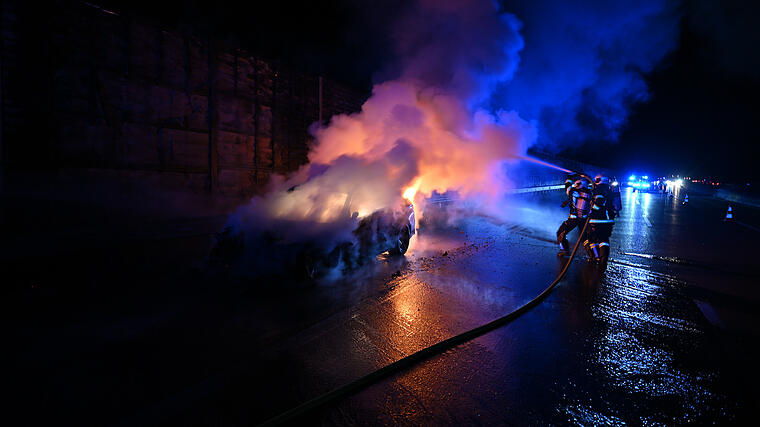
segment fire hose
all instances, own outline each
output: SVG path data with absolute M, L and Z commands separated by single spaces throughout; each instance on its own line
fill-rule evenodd
M 535 307 L 543 301 L 563 278 L 572 262 L 589 223 L 590 217 L 587 217 L 581 230 L 580 235 L 572 251 L 566 264 L 551 284 L 530 301 L 502 317 L 422 349 L 387 365 L 360 378 L 307 401 L 262 423 L 262 426 L 281 425 L 320 407 L 330 402 L 358 391 L 369 385 L 393 374 L 399 372 L 433 356 L 476 338 L 510 323 Z M 591 178 L 580 172 L 580 176 L 592 183 Z

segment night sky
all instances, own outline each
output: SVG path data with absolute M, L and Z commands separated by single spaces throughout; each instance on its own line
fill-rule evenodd
M 759 6 L 749 1 L 716 2 L 704 0 L 687 2 L 660 2 L 675 11 L 673 46 L 648 69 L 636 70 L 647 84 L 645 102 L 623 102 L 627 110 L 627 120 L 614 139 L 601 132 L 595 132 L 593 120 L 585 123 L 579 112 L 566 120 L 576 120 L 589 127 L 566 141 L 542 142 L 561 154 L 612 168 L 654 175 L 677 174 L 695 176 L 712 176 L 736 182 L 760 179 L 760 167 L 756 167 L 755 147 L 760 139 L 760 110 L 756 101 L 760 92 L 760 21 Z M 132 13 L 176 27 L 188 26 L 197 31 L 211 30 L 220 37 L 230 39 L 266 57 L 296 68 L 332 77 L 366 90 L 370 90 L 372 82 L 392 77 L 393 52 L 389 49 L 388 28 L 404 6 L 404 1 L 388 0 L 371 3 L 344 0 L 320 2 L 248 2 L 236 5 L 229 2 L 169 1 L 156 8 L 155 4 L 112 0 L 97 3 L 122 13 Z M 519 5 L 506 1 L 501 8 L 525 20 L 527 37 L 523 53 L 531 49 L 530 25 L 537 26 Z M 593 1 L 584 4 L 593 8 Z

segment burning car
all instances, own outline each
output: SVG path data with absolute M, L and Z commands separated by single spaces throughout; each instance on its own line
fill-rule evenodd
M 415 233 L 415 213 L 413 204 L 405 198 L 396 209 L 390 208 L 376 211 L 371 214 L 360 219 L 357 227 L 352 232 L 359 243 L 360 253 L 363 257 L 372 256 L 385 252 L 394 255 L 402 255 L 406 253 L 409 247 L 411 238 Z
M 216 234 L 216 242 L 210 253 L 211 264 L 240 272 L 267 272 L 274 275 L 292 275 L 319 278 L 333 272 L 345 272 L 359 267 L 380 254 L 401 255 L 406 253 L 416 229 L 414 204 L 409 200 L 400 196 L 397 205 L 378 209 L 368 213 L 355 209 L 353 195 L 349 193 L 332 193 L 326 202 L 328 208 L 341 206 L 338 213 L 325 214 L 331 210 L 321 206 L 325 211 L 307 220 L 286 217 L 249 218 L 248 223 L 266 224 L 265 228 L 242 227 L 239 222 L 230 224 L 220 233 Z M 297 198 L 298 187 L 293 187 L 280 195 L 279 203 L 291 203 L 290 198 Z

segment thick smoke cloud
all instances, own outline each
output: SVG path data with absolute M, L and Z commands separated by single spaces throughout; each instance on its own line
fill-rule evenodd
M 246 250 L 256 250 L 255 259 L 266 264 L 299 264 L 299 259 L 268 261 L 265 256 L 275 254 L 263 240 L 289 246 L 280 257 L 284 259 L 302 251 L 292 249 L 302 244 L 312 251 L 336 253 L 334 248 L 355 248 L 349 251 L 340 249 L 340 262 L 358 259 L 352 251 L 360 246 L 351 231 L 361 226 L 362 218 L 375 218 L 374 212 L 399 205 L 403 197 L 420 201 L 434 192 L 456 191 L 478 209 L 493 210 L 511 183 L 506 179 L 505 162 L 518 160 L 538 138 L 544 144 L 590 138 L 614 139 L 626 120 L 628 104 L 646 99 L 647 93 L 642 73 L 650 70 L 673 45 L 676 23 L 669 3 L 653 2 L 620 6 L 587 4 L 571 7 L 562 2 L 520 5 L 513 10 L 487 0 L 420 0 L 403 2 L 388 25 L 391 56 L 369 98 L 358 113 L 333 117 L 329 125 L 311 129 L 316 141 L 309 154 L 309 163 L 289 177 L 275 177 L 266 196 L 256 198 L 232 216 L 230 224 L 244 236 Z M 378 236 L 384 233 L 373 226 Z
M 407 3 L 402 13 L 391 26 L 390 36 L 395 60 L 386 65 L 384 76 L 386 80 L 412 81 L 422 88 L 445 92 L 469 103 L 475 103 L 489 96 L 495 85 L 511 78 L 519 63 L 519 53 L 523 46 L 519 21 L 510 13 L 497 13 L 495 4 L 487 0 L 470 1 L 456 0 L 420 0 Z
M 308 252 L 340 253 L 337 267 L 360 258 L 355 252 L 367 238 L 352 236 L 351 229 L 372 229 L 379 242 L 391 241 L 379 227 L 362 225 L 363 218 L 378 224 L 383 221 L 372 213 L 399 206 L 403 198 L 414 199 L 437 191 L 455 190 L 464 195 L 490 199 L 499 197 L 507 183 L 500 174 L 502 161 L 522 155 L 535 138 L 533 127 L 513 112 L 492 113 L 479 107 L 498 82 L 509 80 L 517 66 L 519 52 L 523 45 L 519 32 L 519 22 L 511 15 L 499 12 L 489 0 L 419 0 L 405 5 L 392 25 L 391 41 L 395 58 L 385 70 L 389 80 L 374 85 L 372 96 L 357 114 L 333 116 L 329 126 L 312 128 L 316 141 L 309 154 L 309 163 L 290 177 L 274 177 L 267 195 L 256 198 L 233 214 L 230 224 L 235 236 L 229 246 L 231 251 L 242 244 L 249 258 L 258 262 L 277 252 L 267 249 L 267 241 L 290 247 L 277 258 L 263 263 L 297 265 L 299 260 L 287 255 Z
M 539 129 L 538 147 L 549 150 L 560 149 L 575 143 L 616 140 L 624 126 L 631 106 L 649 98 L 645 77 L 676 44 L 679 30 L 678 1 L 656 0 L 629 2 L 589 1 L 570 2 L 555 0 L 528 2 L 506 0 L 502 7 L 515 14 L 523 24 L 521 33 L 525 41 L 525 47 L 520 54 L 520 64 L 511 81 L 503 83 L 493 95 L 491 102 L 492 107 L 518 111 L 522 118 L 535 122 Z
M 434 191 L 456 190 L 468 194 L 483 193 L 496 196 L 502 187 L 497 176 L 500 162 L 523 154 L 535 137 L 532 126 L 513 112 L 500 111 L 493 113 L 481 107 L 495 86 L 510 79 L 517 67 L 523 43 L 519 33 L 520 23 L 512 14 L 498 12 L 495 4 L 487 0 L 472 1 L 456 0 L 420 0 L 404 4 L 390 24 L 390 43 L 393 56 L 382 72 L 383 80 L 374 86 L 372 96 L 358 114 L 335 117 L 329 127 L 313 131 L 317 142 L 309 157 L 311 162 L 329 164 L 342 156 L 359 156 L 373 160 L 383 156 L 399 141 L 404 141 L 416 149 L 417 157 L 406 159 L 417 164 L 418 176 L 406 185 L 416 184 L 424 195 Z

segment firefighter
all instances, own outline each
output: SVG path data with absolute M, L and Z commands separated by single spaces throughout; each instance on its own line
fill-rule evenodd
M 564 183 L 565 191 L 567 195 L 567 199 L 561 204 L 561 207 L 565 207 L 572 201 L 571 198 L 570 194 L 568 191 L 569 188 L 572 187 L 575 182 L 579 179 L 581 179 L 579 175 L 571 174 L 573 175 L 568 175 Z
M 590 261 L 594 261 L 604 269 L 607 263 L 610 251 L 610 237 L 614 224 L 614 220 L 617 214 L 614 201 L 614 194 L 610 187 L 608 178 L 598 175 L 595 179 L 595 185 L 593 193 L 590 213 L 589 228 L 587 235 L 586 246 Z
M 569 243 L 567 239 L 567 234 L 577 227 L 582 227 L 589 213 L 591 206 L 591 192 L 587 187 L 585 180 L 577 179 L 572 186 L 568 187 L 566 191 L 568 198 L 563 204 L 563 206 L 570 204 L 570 212 L 567 220 L 562 223 L 557 231 L 557 241 L 560 246 L 559 256 L 565 256 L 569 255 Z
M 621 198 L 620 189 L 617 179 L 613 177 L 613 181 L 610 187 L 612 194 L 612 198 L 614 205 L 615 211 L 619 213 L 622 209 L 622 202 Z

